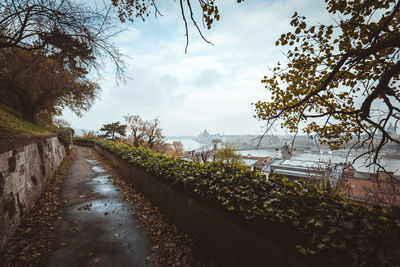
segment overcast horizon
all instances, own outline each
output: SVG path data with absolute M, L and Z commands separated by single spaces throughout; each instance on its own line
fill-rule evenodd
M 115 71 L 111 63 L 106 65 L 98 82 L 103 90 L 91 109 L 80 118 L 70 111 L 65 109 L 62 117 L 71 123 L 73 128 L 99 130 L 103 124 L 119 121 L 124 123 L 123 116 L 129 114 L 138 115 L 147 120 L 159 117 L 164 136 L 196 136 L 205 129 L 212 134 L 238 135 L 263 134 L 262 123 L 254 118 L 254 109 L 251 103 L 260 100 L 266 100 L 270 96 L 260 81 L 279 60 L 284 61 L 283 48 L 275 46 L 275 42 L 281 34 L 292 30 L 289 24 L 291 16 L 296 12 L 307 17 L 308 23 L 313 24 L 331 21 L 327 14 L 324 1 L 267 1 L 248 1 L 238 4 L 234 1 L 217 2 L 222 18 L 213 25 L 212 30 L 203 29 L 204 36 L 215 45 L 209 45 L 202 40 L 193 27 L 189 27 L 190 41 L 187 54 L 184 53 L 186 43 L 184 25 L 180 14 L 179 3 L 160 3 L 159 8 L 164 16 L 151 17 L 144 22 L 137 21 L 129 24 L 121 24 L 122 28 L 127 26 L 128 30 L 118 35 L 114 41 L 124 55 L 127 66 L 126 73 L 129 78 L 125 83 L 117 84 L 115 77 Z M 282 129 L 277 133 L 284 134 Z

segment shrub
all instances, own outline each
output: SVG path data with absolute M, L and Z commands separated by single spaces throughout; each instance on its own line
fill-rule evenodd
M 73 129 L 68 127 L 63 127 L 61 128 L 57 128 L 55 131 L 59 140 L 64 146 L 68 155 L 70 152 L 70 147 L 72 143 Z

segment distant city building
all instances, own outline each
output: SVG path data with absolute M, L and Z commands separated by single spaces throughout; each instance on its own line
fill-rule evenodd
M 292 160 L 288 159 L 274 158 L 267 164 L 264 167 L 260 172 L 267 177 L 272 173 L 281 174 L 292 180 L 305 179 L 303 180 L 312 179 L 324 179 L 328 180 L 331 185 L 335 185 L 340 178 L 344 170 L 345 165 L 340 163 L 338 164 L 333 164 L 322 162 L 311 161 L 301 160 Z
M 256 165 L 258 161 L 253 159 L 242 159 L 243 163 L 245 167 L 252 171 L 255 171 L 256 169 Z
M 205 144 L 206 144 L 210 143 L 212 139 L 210 134 L 206 129 L 201 133 L 199 134 L 198 139 L 197 137 L 198 142 Z
M 253 171 L 261 171 L 264 166 L 270 161 L 270 157 L 261 157 L 245 156 L 241 156 L 241 158 L 245 166 L 249 169 Z

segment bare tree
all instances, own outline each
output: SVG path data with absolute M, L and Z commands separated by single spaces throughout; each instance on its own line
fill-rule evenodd
M 128 128 L 131 132 L 131 135 L 133 139 L 133 144 L 136 148 L 137 147 L 141 146 L 144 142 L 144 138 L 146 133 L 146 129 L 145 122 L 137 115 L 133 115 L 127 114 L 129 115 L 124 116 L 124 118 L 127 123 Z
M 214 154 L 214 152 L 210 150 L 204 150 L 206 151 L 196 152 L 195 155 L 196 159 L 201 162 L 204 163 L 205 163 L 209 162 L 209 158 L 211 158 Z
M 364 194 L 364 198 L 370 201 L 375 202 L 394 205 L 400 205 L 400 181 L 395 178 L 394 177 L 393 173 L 387 172 L 377 172 L 370 180 L 368 184 L 363 186 Z
M 160 122 L 158 118 L 153 119 L 155 120 L 147 121 L 143 120 L 140 116 L 136 115 L 131 115 L 129 114 L 123 117 L 127 123 L 128 128 L 131 132 L 131 134 L 133 141 L 133 145 L 137 147 L 144 145 L 148 146 L 152 150 L 156 144 L 163 144 L 164 137 L 162 134 L 162 129 L 160 126 Z
M 99 64 L 104 56 L 108 56 L 114 61 L 117 68 L 117 74 L 123 74 L 123 65 L 119 51 L 109 39 L 120 31 L 114 28 L 115 23 L 110 15 L 111 5 L 100 10 L 95 10 L 82 3 L 76 3 L 71 0 L 2 0 L 0 4 L 0 49 L 13 48 L 17 48 L 30 51 L 39 50 L 47 56 L 56 59 L 64 65 L 67 65 L 70 69 L 91 67 L 98 68 Z
M 345 170 L 348 164 L 336 164 L 329 161 L 325 161 L 321 160 L 314 163 L 308 170 L 308 174 L 310 178 L 311 183 L 315 184 L 318 187 L 324 190 L 332 191 L 347 197 L 350 196 L 351 187 L 347 179 L 344 174 L 344 170 Z
M 145 137 L 148 145 L 150 149 L 152 149 L 156 143 L 162 143 L 164 137 L 162 134 L 162 130 L 160 127 L 160 122 L 158 118 L 153 119 L 155 120 L 147 121 L 145 123 Z
M 71 125 L 67 120 L 60 118 L 57 118 L 53 119 L 53 125 L 57 127 L 58 128 L 62 128 L 71 127 Z
M 174 141 L 173 143 L 172 141 L 172 145 L 174 149 L 177 159 L 178 158 L 182 157 L 182 156 L 184 152 L 184 148 L 182 142 L 178 141 Z

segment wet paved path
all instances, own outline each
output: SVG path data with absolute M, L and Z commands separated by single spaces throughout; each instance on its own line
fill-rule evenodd
M 91 148 L 75 147 L 77 154 L 76 158 L 70 167 L 69 172 L 65 177 L 60 190 L 60 201 L 65 203 L 61 217 L 59 217 L 55 227 L 58 234 L 57 248 L 51 255 L 47 266 L 61 267 L 68 266 L 131 266 L 151 266 L 150 262 L 146 260 L 151 251 L 151 245 L 145 232 L 139 228 L 130 205 L 121 199 L 122 194 L 119 188 L 115 187 L 109 179 L 109 175 L 101 163 L 93 158 L 94 153 Z

